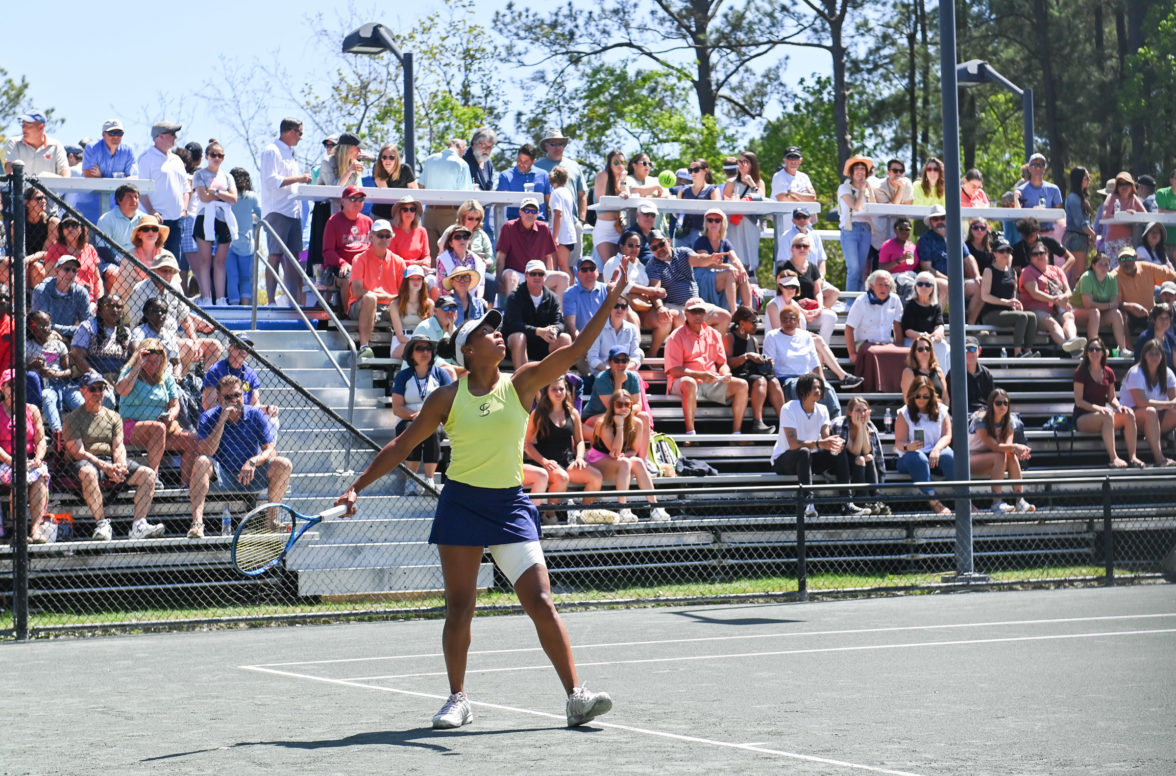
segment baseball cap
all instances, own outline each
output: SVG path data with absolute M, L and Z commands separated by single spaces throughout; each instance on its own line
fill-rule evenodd
M 161 135 L 171 133 L 177 133 L 182 129 L 182 125 L 164 121 L 154 123 L 151 130 L 151 137 L 154 139 Z
M 88 387 L 97 384 L 102 384 L 106 386 L 107 382 L 103 375 L 94 370 L 89 370 L 80 378 L 80 385 L 83 387 Z
M 648 238 L 650 243 L 657 241 L 666 241 L 667 239 L 665 233 L 658 229 L 654 229 L 650 231 Z
M 369 233 L 374 234 L 381 231 L 393 232 L 392 226 L 389 221 L 383 219 L 379 219 L 374 221 Z M 348 187 L 352 189 L 356 187 Z
M 1136 252 L 1134 248 L 1130 246 L 1124 246 L 1118 251 L 1117 257 L 1120 261 L 1127 260 L 1134 261 L 1136 258 Z
M 696 309 L 701 309 L 705 310 L 709 308 L 707 304 L 701 297 L 692 297 L 683 305 L 683 309 L 688 311 Z
M 796 146 L 790 146 L 785 149 L 784 154 L 784 158 L 802 158 L 803 155 L 800 148 Z
M 780 285 L 787 287 L 790 286 L 800 287 L 800 283 L 798 277 L 794 275 L 788 275 L 779 281 Z
M 361 197 L 366 198 L 366 193 L 359 187 L 353 185 L 349 185 L 342 191 L 342 198 Z
M 125 131 L 122 123 L 118 118 L 113 118 L 105 121 L 102 126 L 102 132 L 105 133 L 118 130 L 119 131 Z
M 543 261 L 536 259 L 531 259 L 525 266 L 525 273 L 529 273 L 533 271 L 543 271 L 546 275 L 547 268 Z
M 18 117 L 18 120 L 23 123 L 46 123 L 46 117 L 41 111 L 31 110 Z
M 493 308 L 480 318 L 467 321 L 460 327 L 454 340 L 455 350 L 455 361 L 460 366 L 465 367 L 464 357 L 462 349 L 469 336 L 483 325 L 489 325 L 494 329 L 498 329 L 502 323 L 502 315 L 500 311 Z
M 644 201 L 637 205 L 636 211 L 640 214 L 650 214 L 657 215 L 659 212 L 657 206 L 653 203 L 648 201 Z
M 628 356 L 628 352 L 626 348 L 621 346 L 614 346 L 608 350 L 608 360 L 610 361 L 620 355 Z
M 795 208 L 792 213 L 792 217 L 795 219 L 800 218 L 807 218 L 811 215 L 808 211 L 802 208 Z
M 420 265 L 410 265 L 405 270 L 402 278 L 406 280 L 412 277 L 425 277 L 425 269 Z
M 322 143 L 325 147 L 329 144 L 334 145 L 338 144 L 340 135 L 338 134 L 332 134 L 323 139 Z
M 1159 293 L 1163 294 L 1167 293 L 1176 294 L 1176 282 L 1170 281 L 1165 281 L 1159 288 Z
M 677 179 L 682 179 L 689 180 L 690 176 L 687 168 L 678 168 L 675 173 Z
M 458 303 L 456 299 L 451 295 L 446 294 L 441 296 L 437 300 L 436 305 L 441 308 L 452 307 L 457 307 Z
M 586 264 L 591 264 L 594 269 L 599 269 L 599 265 L 594 255 L 590 255 L 581 257 L 576 264 L 577 268 L 579 268 Z
M 356 134 L 349 132 L 343 132 L 338 137 L 337 143 L 340 145 L 361 146 L 360 138 Z
M 993 247 L 993 251 L 996 252 L 1011 250 L 1011 246 L 1009 242 L 1003 238 L 996 241 L 995 245 Z
M 965 337 L 965 347 L 980 347 L 978 339 L 974 336 L 968 335 L 970 336 Z
M 251 338 L 242 336 L 234 340 L 230 339 L 229 346 L 239 348 L 243 346 L 254 347 L 254 343 Z
M 80 267 L 80 261 L 77 257 L 70 255 L 63 255 L 57 259 L 56 265 L 60 266 L 67 263 L 72 263 Z
M 68 154 L 79 156 L 83 154 L 83 149 L 81 146 L 73 145 L 68 145 L 64 147 L 65 152 Z
M 1 386 L 10 382 L 14 379 L 15 373 L 13 369 L 9 368 L 4 370 L 0 373 L 0 386 Z
M 1028 164 L 1032 164 L 1035 162 L 1048 163 L 1046 158 L 1043 154 L 1035 153 L 1030 156 Z
M 175 257 L 171 252 L 165 250 L 156 256 L 151 268 L 153 270 L 157 270 L 163 268 L 171 268 L 178 272 L 180 269 L 178 262 Z
M 520 209 L 530 206 L 537 208 L 539 208 L 539 202 L 536 198 L 532 197 L 525 197 L 520 204 Z

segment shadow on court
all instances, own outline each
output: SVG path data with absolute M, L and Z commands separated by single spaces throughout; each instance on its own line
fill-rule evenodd
M 798 624 L 805 620 L 756 616 L 739 617 L 733 618 L 725 616 L 727 612 L 734 611 L 749 607 L 715 607 L 702 610 L 687 610 L 675 611 L 674 614 L 699 623 L 710 624 L 720 624 L 726 626 L 752 626 Z

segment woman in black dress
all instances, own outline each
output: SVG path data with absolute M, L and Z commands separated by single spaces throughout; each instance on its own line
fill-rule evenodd
M 569 482 L 582 485 L 589 491 L 600 491 L 602 484 L 602 476 L 599 470 L 585 462 L 586 447 L 580 415 L 573 406 L 567 379 L 561 376 L 544 388 L 539 394 L 536 407 L 530 414 L 525 435 L 524 450 L 529 459 L 546 470 L 548 478 L 547 493 L 566 492 Z M 573 515 L 569 512 L 569 522 L 575 522 Z M 584 499 L 586 505 L 595 499 Z

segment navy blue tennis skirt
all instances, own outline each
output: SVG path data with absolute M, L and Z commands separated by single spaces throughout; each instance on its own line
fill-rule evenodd
M 500 488 L 481 488 L 449 479 L 442 489 L 429 539 L 430 544 L 465 546 L 486 546 L 540 540 L 540 524 L 538 511 L 522 487 Z

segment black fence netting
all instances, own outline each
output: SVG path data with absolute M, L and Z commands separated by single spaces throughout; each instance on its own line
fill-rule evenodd
M 351 371 L 346 329 L 248 331 L 229 330 L 172 285 L 168 266 L 119 249 L 127 298 L 104 295 L 86 320 L 49 320 L 10 316 L 8 326 L 27 330 L 44 352 L 64 355 L 66 369 L 46 371 L 35 362 L 28 401 L 43 408 L 40 437 L 28 456 L 46 471 L 42 484 L 28 483 L 22 516 L 6 498 L 0 562 L 0 630 L 10 637 L 69 631 L 293 619 L 338 619 L 442 609 L 443 587 L 437 552 L 427 541 L 445 460 L 434 482 L 399 470 L 362 493 L 356 518 L 324 521 L 306 534 L 278 567 L 258 577 L 244 576 L 230 562 L 231 534 L 245 514 L 270 499 L 306 514 L 329 508 L 394 432 L 396 420 L 384 397 L 392 366 L 385 358 Z M 539 504 L 545 518 L 543 545 L 556 597 L 560 603 L 658 602 L 956 585 L 962 547 L 955 517 L 933 514 L 928 495 L 910 484 L 887 485 L 851 496 L 861 508 L 847 514 L 845 490 L 762 485 L 751 474 L 742 488 L 674 487 L 674 480 L 659 480 L 657 491 L 631 491 L 624 505 L 615 491 L 554 497 Z M 969 569 L 994 585 L 1066 580 L 1100 582 L 1171 574 L 1176 540 L 1175 476 L 1146 476 L 1005 483 L 999 508 L 989 482 L 937 487 L 936 497 L 949 506 L 971 494 Z M 514 605 L 514 595 L 487 555 L 479 574 L 480 606 Z M 79 215 L 34 179 L 28 186 L 68 214 Z M 23 379 L 25 360 L 9 355 L 14 377 Z M 60 260 L 40 282 L 58 283 Z M 217 379 L 225 372 L 245 377 L 244 382 Z M 7 255 L 22 254 L 9 240 Z M 10 209 L 24 196 L 9 196 Z

